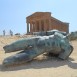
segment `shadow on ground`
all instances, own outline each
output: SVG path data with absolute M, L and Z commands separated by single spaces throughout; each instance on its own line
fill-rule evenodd
M 23 65 L 17 65 L 13 66 L 3 67 L 4 66 L 0 65 L 0 71 L 15 71 L 25 69 L 31 69 L 31 68 L 35 69 L 48 68 L 52 68 L 50 67 L 55 68 L 66 65 L 69 65 L 67 66 L 73 69 L 77 69 L 77 63 L 74 62 L 74 59 L 70 58 L 66 60 L 63 60 L 65 61 L 55 58 L 52 59 L 48 59 L 40 60 L 32 60 L 31 62 L 22 64 Z

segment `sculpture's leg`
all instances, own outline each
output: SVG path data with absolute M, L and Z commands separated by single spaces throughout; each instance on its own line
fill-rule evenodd
M 67 47 L 64 49 L 65 50 L 61 52 L 58 57 L 64 60 L 65 59 L 67 59 L 69 57 L 73 50 L 73 47 L 71 46 Z
M 20 50 L 24 50 L 29 47 L 33 47 L 35 43 L 36 43 L 39 38 L 38 37 L 36 38 L 28 38 L 19 40 L 10 44 L 3 47 L 5 51 L 5 53 L 15 52 L 16 51 Z
M 30 61 L 37 56 L 45 52 L 46 52 L 43 46 L 42 45 L 38 47 L 37 46 L 34 48 L 30 48 L 32 49 L 25 50 L 21 52 L 16 54 L 16 55 L 8 57 L 9 58 L 4 59 L 3 64 L 4 66 L 16 64 L 20 64 L 21 63 Z
M 9 58 L 4 59 L 3 64 L 5 66 L 14 65 L 15 64 L 19 64 L 30 61 L 32 60 L 35 53 L 35 51 L 29 50 L 25 50 L 21 52 L 16 54 L 13 56 L 7 57 Z

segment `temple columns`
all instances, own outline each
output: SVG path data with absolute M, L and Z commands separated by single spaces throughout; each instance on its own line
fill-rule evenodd
M 46 31 L 51 29 L 51 20 L 49 19 L 43 19 L 45 20 L 40 20 L 33 22 L 28 22 L 27 25 L 27 33 L 30 33 L 42 31 Z

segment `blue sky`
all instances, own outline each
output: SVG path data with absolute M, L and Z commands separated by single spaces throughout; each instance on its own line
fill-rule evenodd
M 52 16 L 53 16 L 58 19 L 64 22 L 69 22 L 70 24 L 70 32 L 73 31 L 77 31 L 77 0 L 0 0 L 0 34 L 2 34 L 2 31 L 5 29 L 8 35 L 8 33 L 10 29 L 15 33 L 13 34 L 17 33 L 21 33 L 22 34 L 26 33 L 26 17 L 30 15 L 35 12 L 39 11 L 40 12 L 52 12 Z

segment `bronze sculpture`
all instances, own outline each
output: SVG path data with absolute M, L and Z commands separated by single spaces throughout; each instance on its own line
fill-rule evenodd
M 69 41 L 70 40 L 66 37 L 68 36 L 66 36 L 60 32 L 58 31 L 54 31 L 54 34 L 53 32 L 52 34 L 53 31 L 50 31 L 52 32 L 47 36 L 37 36 L 29 38 L 22 39 L 12 43 L 3 47 L 5 51 L 5 53 L 8 53 L 23 50 L 21 52 L 16 54 L 16 55 L 8 57 L 9 58 L 4 59 L 3 64 L 5 66 L 15 64 L 19 64 L 21 62 L 26 62 L 31 61 L 31 60 L 39 55 L 44 53 L 45 52 L 49 53 L 58 54 L 58 58 L 60 58 L 64 60 L 68 58 L 72 52 L 73 50 L 73 48 Z

